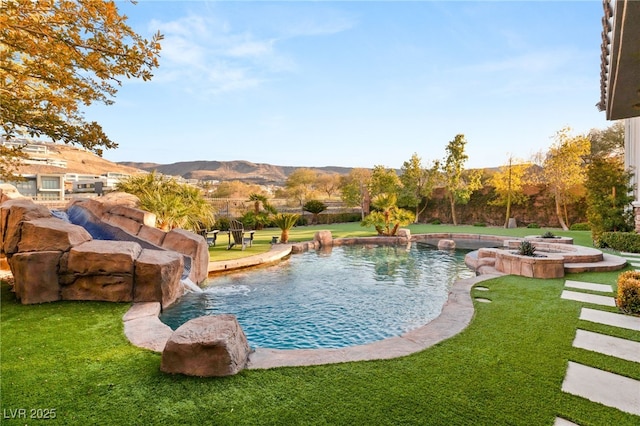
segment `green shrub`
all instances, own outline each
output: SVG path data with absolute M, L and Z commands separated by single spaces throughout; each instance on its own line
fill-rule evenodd
M 617 281 L 617 294 L 616 303 L 619 308 L 626 313 L 633 314 L 640 314 L 640 271 L 627 271 L 620 274 Z
M 518 251 L 518 254 L 522 256 L 535 256 L 536 247 L 529 241 L 524 240 L 520 243 Z
M 640 253 L 640 235 L 634 232 L 605 232 L 600 235 L 598 240 L 595 241 L 595 245 L 600 248 L 609 248 L 620 251 L 635 253 Z
M 529 224 L 528 223 L 527 228 L 533 229 L 537 229 L 541 227 L 536 223 L 534 222 Z
M 220 230 L 222 231 L 226 231 L 229 229 L 230 225 L 230 219 L 227 217 L 220 217 L 216 219 L 215 228 Z
M 357 222 L 361 221 L 362 218 L 360 213 L 354 213 L 347 212 L 343 213 L 323 213 L 319 215 L 318 220 L 318 224 L 323 224 L 346 223 Z
M 589 231 L 592 229 L 591 228 L 590 224 L 586 222 L 581 222 L 583 223 L 575 223 L 570 226 L 570 230 L 575 231 Z
M 487 226 L 486 223 L 481 222 L 477 222 L 473 224 L 473 226 L 478 227 L 485 227 Z
M 540 236 L 543 238 L 555 238 L 555 236 L 551 231 L 547 231 Z
M 440 225 L 441 223 L 442 222 L 438 219 L 437 218 L 433 219 L 430 223 L 430 224 L 435 225 Z

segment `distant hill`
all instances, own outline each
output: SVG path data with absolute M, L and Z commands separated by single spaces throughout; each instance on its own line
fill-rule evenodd
M 254 163 L 247 161 L 238 160 L 234 161 L 195 161 L 166 164 L 131 162 L 119 162 L 120 165 L 150 171 L 154 170 L 165 175 L 180 176 L 186 179 L 211 180 L 217 180 L 221 181 L 236 180 L 249 183 L 283 185 L 290 174 L 301 167 L 287 166 L 280 166 L 261 163 Z M 329 173 L 348 174 L 352 168 L 327 166 L 329 167 L 305 167 L 321 173 Z
M 170 164 L 161 164 L 150 162 L 112 162 L 100 157 L 89 151 L 73 146 L 54 143 L 30 142 L 28 154 L 30 159 L 18 169 L 18 173 L 23 174 L 50 173 L 71 173 L 99 175 L 111 172 L 134 174 L 155 170 L 165 175 L 180 176 L 186 179 L 211 180 L 237 180 L 249 183 L 269 185 L 284 185 L 288 176 L 299 167 L 273 165 L 239 160 L 235 161 L 197 161 L 181 162 Z M 329 173 L 348 174 L 351 168 L 327 166 L 329 167 L 308 167 L 320 173 Z
M 29 144 L 30 150 L 26 152 L 30 158 L 27 162 L 18 168 L 17 172 L 21 174 L 52 173 L 59 173 L 64 174 L 71 173 L 101 175 L 110 172 L 129 174 L 135 174 L 145 171 L 138 168 L 112 162 L 98 156 L 93 153 L 77 147 L 63 144 L 38 142 Z

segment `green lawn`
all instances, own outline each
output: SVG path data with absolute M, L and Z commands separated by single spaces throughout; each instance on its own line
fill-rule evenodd
M 559 299 L 564 280 L 538 280 L 509 276 L 483 282 L 490 292 L 473 291 L 473 295 L 491 299 L 492 304 L 476 303 L 476 315 L 466 331 L 427 350 L 399 359 L 320 366 L 248 371 L 226 378 L 196 378 L 166 375 L 159 371 L 160 355 L 131 346 L 123 335 L 122 316 L 130 305 L 92 302 L 63 302 L 26 306 L 17 303 L 6 282 L 1 285 L 0 355 L 2 424 L 38 424 L 37 420 L 7 418 L 18 409 L 55 409 L 56 417 L 50 424 L 88 425 L 93 424 L 132 425 L 167 424 L 196 425 L 280 424 L 399 425 L 552 425 L 557 414 L 582 425 L 638 425 L 638 418 L 564 393 L 560 390 L 568 360 L 585 363 L 640 380 L 638 365 L 571 347 L 577 327 L 640 341 L 640 333 L 623 331 L 578 320 L 581 303 Z M 515 235 L 539 234 L 538 230 L 418 225 L 412 228 L 412 233 L 453 231 Z M 372 231 L 352 224 L 296 228 L 291 232 L 293 241 L 310 240 L 317 229 L 332 229 L 334 236 L 371 235 Z M 573 274 L 570 279 L 613 284 L 618 272 Z M 273 230 L 257 231 L 255 249 L 268 249 Z M 583 243 L 591 241 L 588 233 L 558 231 L 556 235 L 568 235 Z M 223 245 L 212 249 L 212 257 L 229 253 L 250 254 L 251 249 L 226 251 Z

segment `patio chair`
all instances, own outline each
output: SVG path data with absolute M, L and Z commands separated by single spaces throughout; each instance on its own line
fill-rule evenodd
M 229 240 L 229 244 L 227 250 L 231 249 L 236 244 L 241 246 L 243 251 L 247 245 L 251 247 L 255 231 L 245 231 L 242 223 L 236 220 L 230 220 L 230 227 L 228 232 Z M 233 241 L 230 240 L 233 238 Z M 248 236 L 244 235 L 248 234 Z

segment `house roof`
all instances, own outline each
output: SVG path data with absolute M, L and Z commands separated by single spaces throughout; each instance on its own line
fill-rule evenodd
M 606 111 L 606 119 L 613 120 L 640 116 L 640 0 L 603 0 L 604 15 L 602 19 L 603 28 L 602 33 L 601 58 L 601 97 L 597 107 L 602 111 Z

